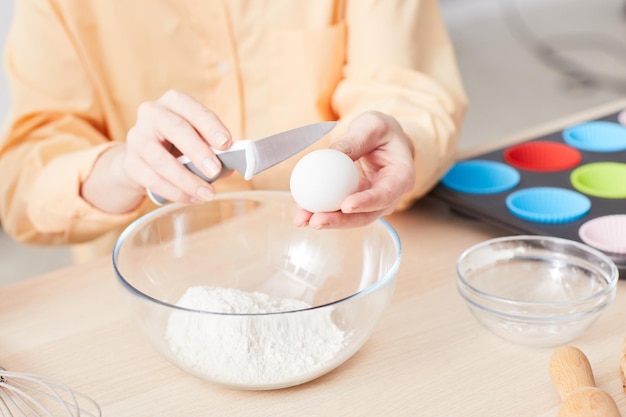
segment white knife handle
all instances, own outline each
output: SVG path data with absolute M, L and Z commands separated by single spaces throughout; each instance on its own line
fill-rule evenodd
M 233 161 L 225 164 L 229 170 L 235 169 L 243 175 L 245 180 L 250 180 L 256 173 L 257 152 L 253 140 L 240 140 L 233 142 L 230 148 L 224 151 L 214 150 L 219 159 L 224 163 L 226 153 L 227 154 L 233 154 L 243 150 L 245 157 L 245 166 L 241 166 L 241 160 Z
M 243 175 L 245 180 L 251 179 L 254 175 L 256 162 L 256 150 L 253 141 L 249 140 L 241 140 L 233 142 L 229 149 L 224 151 L 214 150 L 215 153 L 222 162 L 222 166 L 220 171 L 216 176 L 209 178 L 200 170 L 195 166 L 187 156 L 182 155 L 176 159 L 189 170 L 204 180 L 210 183 L 214 182 L 233 169 L 238 171 Z M 232 154 L 243 150 L 245 157 L 245 166 L 239 161 L 234 161 L 228 164 L 223 163 L 227 154 Z M 147 194 L 151 201 L 159 206 L 164 205 L 168 200 L 154 193 L 150 190 L 146 189 Z

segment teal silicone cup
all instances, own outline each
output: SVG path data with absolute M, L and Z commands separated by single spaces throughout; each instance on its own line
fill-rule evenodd
M 614 152 L 626 150 L 626 127 L 618 123 L 603 121 L 593 121 L 576 125 L 566 129 L 563 132 L 563 139 L 568 145 L 581 150 L 593 152 Z
M 525 220 L 542 223 L 564 223 L 576 220 L 587 214 L 591 207 L 591 201 L 584 195 L 575 191 L 554 187 L 535 187 L 517 191 L 507 196 L 506 201 L 507 208 L 516 216 Z
M 489 194 L 501 192 L 509 190 L 516 186 L 520 180 L 520 174 L 516 169 L 500 162 L 484 160 L 471 160 L 456 163 L 442 178 L 441 183 L 446 187 L 459 192 L 475 194 Z

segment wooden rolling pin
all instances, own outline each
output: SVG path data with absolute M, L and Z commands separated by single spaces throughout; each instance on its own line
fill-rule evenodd
M 588 360 L 584 353 L 577 348 L 570 346 L 564 346 L 555 350 L 550 358 L 549 367 L 550 378 L 553 382 L 563 401 L 559 410 L 558 417 L 621 417 L 620 412 L 613 398 L 607 393 L 596 387 L 592 369 Z
M 625 338 L 622 351 L 622 355 L 620 363 L 620 374 L 622 382 L 622 386 L 625 393 L 626 393 L 626 340 Z

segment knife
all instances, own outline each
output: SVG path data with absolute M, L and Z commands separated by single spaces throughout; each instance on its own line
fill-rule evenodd
M 337 124 L 333 122 L 320 122 L 296 128 L 257 140 L 244 140 L 234 141 L 231 147 L 224 151 L 214 150 L 222 165 L 222 169 L 216 176 L 209 178 L 196 167 L 187 156 L 183 155 L 177 158 L 186 168 L 204 180 L 210 183 L 215 181 L 229 171 L 235 170 L 242 174 L 245 180 L 249 180 L 257 174 L 287 159 L 310 146 L 322 138 Z M 147 190 L 148 197 L 157 205 L 162 205 L 166 203 L 166 199 Z

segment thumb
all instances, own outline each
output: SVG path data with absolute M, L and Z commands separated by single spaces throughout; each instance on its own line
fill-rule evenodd
M 376 112 L 368 112 L 356 117 L 349 125 L 345 134 L 338 140 L 330 145 L 331 148 L 341 151 L 351 157 L 351 159 L 356 160 L 378 148 L 383 145 L 380 139 L 384 138 L 389 128 L 382 117 Z

